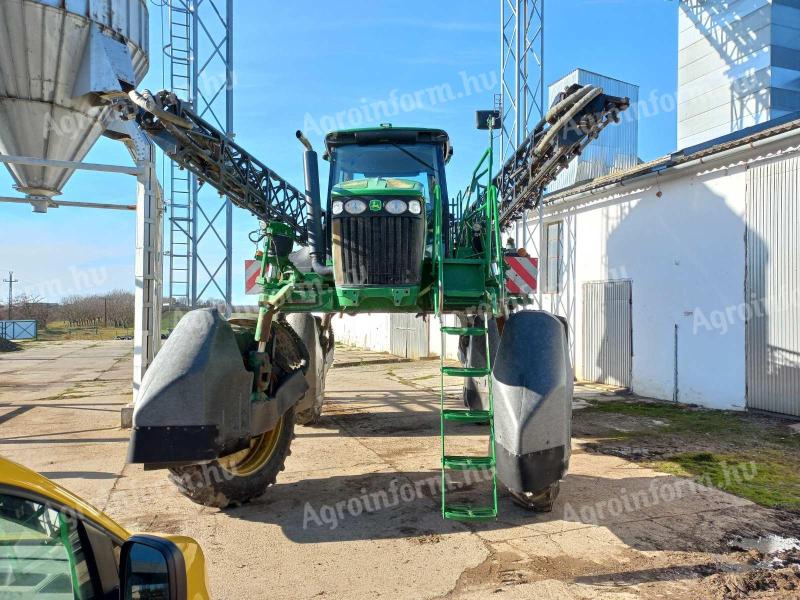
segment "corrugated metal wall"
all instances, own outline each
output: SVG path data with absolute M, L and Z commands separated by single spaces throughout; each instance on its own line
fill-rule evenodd
M 395 355 L 408 358 L 416 359 L 429 356 L 429 341 L 428 322 L 411 314 L 397 313 L 390 316 L 391 329 L 390 334 L 390 352 Z
M 611 281 L 589 282 L 583 284 L 583 322 L 582 341 L 583 371 L 582 376 L 584 380 L 630 388 L 632 367 L 632 321 L 631 314 L 632 292 L 631 282 L 627 280 Z
M 736 313 L 746 320 L 746 348 L 747 408 L 800 416 L 800 293 L 798 271 L 800 264 L 800 212 L 797 207 L 800 196 L 800 158 L 795 157 L 749 169 L 748 175 L 746 252 L 747 250 L 745 305 Z

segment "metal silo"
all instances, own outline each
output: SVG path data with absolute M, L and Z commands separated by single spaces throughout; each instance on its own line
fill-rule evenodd
M 139 83 L 148 69 L 148 14 L 146 0 L 0 0 L 0 154 L 64 161 L 81 161 L 115 115 L 111 107 L 116 98 Z M 34 197 L 50 197 L 59 193 L 73 171 L 63 167 L 8 163 L 8 167 L 19 191 Z

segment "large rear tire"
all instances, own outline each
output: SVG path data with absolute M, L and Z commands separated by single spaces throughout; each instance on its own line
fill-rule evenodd
M 294 408 L 290 408 L 282 417 L 274 429 L 252 438 L 249 448 L 207 463 L 192 465 L 170 469 L 170 479 L 179 489 L 183 495 L 200 504 L 220 508 L 239 505 L 262 496 L 270 485 L 275 483 L 278 473 L 283 470 L 286 458 L 291 454 L 290 447 L 294 434 Z

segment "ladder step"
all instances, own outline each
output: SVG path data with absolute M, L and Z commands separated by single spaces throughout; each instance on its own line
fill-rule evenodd
M 441 367 L 442 374 L 459 377 L 482 377 L 490 374 L 490 369 L 484 368 L 456 367 Z
M 476 336 L 480 336 L 486 334 L 486 329 L 482 327 L 442 327 L 441 331 L 446 334 L 453 335 Z
M 495 459 L 491 456 L 482 457 L 478 456 L 444 456 L 442 463 L 444 467 L 454 469 L 465 470 L 491 468 L 495 466 Z
M 445 505 L 443 512 L 445 518 L 468 521 L 475 520 L 486 520 L 496 518 L 497 512 L 494 507 L 478 507 L 463 505 Z
M 451 421 L 473 423 L 489 423 L 493 415 L 489 411 L 477 410 L 446 409 L 441 412 L 445 421 Z

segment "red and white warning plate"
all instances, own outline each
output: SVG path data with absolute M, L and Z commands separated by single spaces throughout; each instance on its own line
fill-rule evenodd
M 245 260 L 245 295 L 259 295 L 261 292 L 261 286 L 257 284 L 257 279 L 260 273 L 261 261 L 257 260 Z
M 509 293 L 514 294 L 530 294 L 535 293 L 537 289 L 538 271 L 538 258 L 506 256 L 505 261 L 508 268 L 506 270 L 506 288 Z

